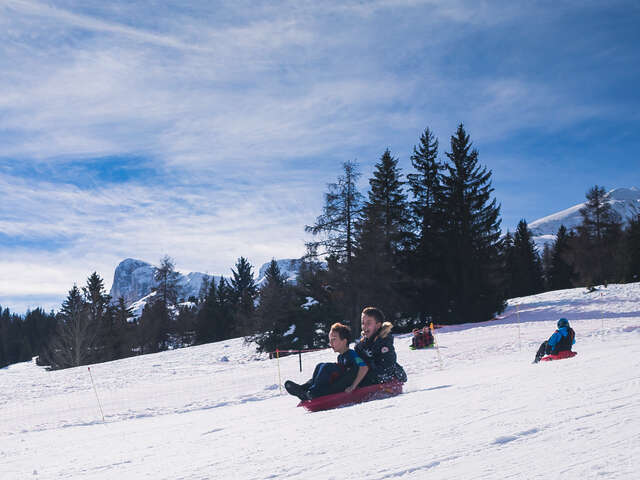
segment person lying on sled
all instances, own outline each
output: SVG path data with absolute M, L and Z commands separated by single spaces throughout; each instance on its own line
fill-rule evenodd
M 390 322 L 385 321 L 385 317 L 382 311 L 375 307 L 367 307 L 362 311 L 361 318 L 363 335 L 354 348 L 355 352 L 364 360 L 369 368 L 368 373 L 359 386 L 386 383 L 395 380 L 404 383 L 408 379 L 404 369 L 396 362 L 397 358 L 393 343 L 393 337 L 390 332 L 393 326 Z
M 368 372 L 368 368 L 360 356 L 353 350 L 348 348 L 351 340 L 351 328 L 339 323 L 334 323 L 331 327 L 329 335 L 329 343 L 333 350 L 339 354 L 336 363 L 320 363 L 315 368 L 312 378 L 302 385 L 287 380 L 284 385 L 287 392 L 298 397 L 302 400 L 308 400 L 321 396 L 345 391 L 350 392 L 357 388 Z
M 566 318 L 560 318 L 557 323 L 557 329 L 548 340 L 541 344 L 535 356 L 534 363 L 538 363 L 546 354 L 557 354 L 562 351 L 571 351 L 573 343 L 575 344 L 575 331 L 570 327 L 569 322 Z
M 421 329 L 417 329 L 417 328 L 412 331 L 413 335 L 411 347 L 414 349 L 420 349 L 429 347 L 434 344 L 434 338 L 429 325 L 428 325 Z

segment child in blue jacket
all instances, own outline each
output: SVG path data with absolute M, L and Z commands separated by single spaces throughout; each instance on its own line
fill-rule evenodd
M 342 324 L 336 323 L 331 326 L 329 337 L 329 343 L 333 350 L 339 354 L 336 362 L 321 363 L 317 365 L 310 380 L 301 385 L 289 380 L 284 385 L 288 393 L 299 397 L 302 401 L 326 395 L 345 391 L 350 392 L 359 386 L 369 370 L 366 364 L 354 350 L 349 349 L 351 338 L 351 328 Z
M 542 357 L 548 354 L 557 354 L 561 351 L 571 351 L 573 343 L 575 344 L 575 331 L 570 327 L 569 322 L 566 318 L 560 318 L 557 323 L 557 329 L 551 337 L 540 345 L 533 363 L 538 363 Z

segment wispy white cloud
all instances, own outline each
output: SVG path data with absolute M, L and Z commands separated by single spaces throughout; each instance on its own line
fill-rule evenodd
M 423 0 L 232 2 L 101 2 L 9 0 L 0 5 L 0 202 L 0 233 L 9 239 L 0 250 L 0 273 L 9 272 L 14 280 L 0 284 L 0 304 L 3 294 L 59 289 L 62 293 L 95 269 L 108 278 L 119 259 L 134 256 L 153 262 L 165 253 L 175 256 L 179 269 L 225 273 L 240 254 L 256 262 L 303 253 L 303 227 L 318 215 L 325 184 L 336 177 L 342 160 L 359 158 L 366 173 L 387 146 L 405 162 L 421 131 L 428 125 L 441 137 L 442 151 L 459 121 L 466 124 L 476 145 L 499 144 L 524 131 L 537 135 L 555 134 L 592 119 L 614 119 L 636 115 L 632 106 L 615 104 L 601 95 L 587 95 L 564 77 L 572 68 L 549 61 L 552 75 L 530 70 L 530 61 L 537 58 L 539 67 L 556 51 L 567 51 L 561 59 L 605 62 L 613 50 L 631 65 L 638 54 L 614 41 L 596 43 L 587 36 L 562 36 L 562 27 L 575 28 L 566 19 L 586 11 L 604 12 L 597 3 L 560 2 L 550 9 L 542 3 Z M 90 174 L 95 165 L 109 169 L 109 156 L 127 157 L 132 164 L 141 159 L 154 178 L 141 173 L 123 182 L 104 182 Z M 41 265 L 44 279 L 39 283 L 31 273 L 20 276 L 21 264 L 27 273 Z M 31 169 L 1 169 L 2 163 L 26 163 Z M 539 159 L 525 155 L 513 160 L 520 166 Z

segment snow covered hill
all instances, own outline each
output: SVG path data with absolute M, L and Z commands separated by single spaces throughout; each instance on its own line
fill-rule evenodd
M 409 351 L 409 335 L 396 336 L 398 356 L 410 376 L 403 395 L 326 412 L 308 413 L 297 407 L 295 398 L 280 393 L 279 380 L 308 378 L 317 362 L 335 360 L 335 354 L 327 350 L 303 355 L 303 373 L 299 373 L 297 356 L 274 360 L 258 355 L 239 339 L 90 366 L 95 392 L 87 366 L 49 373 L 31 363 L 15 364 L 0 371 L 0 479 L 258 479 L 277 478 L 300 479 L 554 479 L 637 479 L 640 464 L 640 284 L 613 285 L 589 294 L 583 289 L 565 290 L 510 300 L 507 312 L 490 322 L 442 328 L 436 332 L 440 350 Z M 538 344 L 553 332 L 557 318 L 567 317 L 576 331 L 575 359 L 531 365 Z
M 582 218 L 579 212 L 585 206 L 584 202 L 561 211 L 534 221 L 528 225 L 534 236 L 534 240 L 542 252 L 545 243 L 551 243 L 555 241 L 556 235 L 560 226 L 563 225 L 568 229 L 574 228 L 581 223 Z M 623 221 L 636 216 L 640 213 L 640 189 L 633 187 L 631 188 L 619 188 L 609 191 L 606 195 L 606 199 L 611 206 L 620 216 Z

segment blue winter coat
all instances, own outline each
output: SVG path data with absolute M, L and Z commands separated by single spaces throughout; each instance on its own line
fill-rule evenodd
M 548 343 L 552 353 L 557 353 L 558 351 L 571 350 L 572 345 L 575 344 L 575 334 L 573 330 L 569 327 L 562 327 L 555 331 L 553 335 L 549 338 Z

